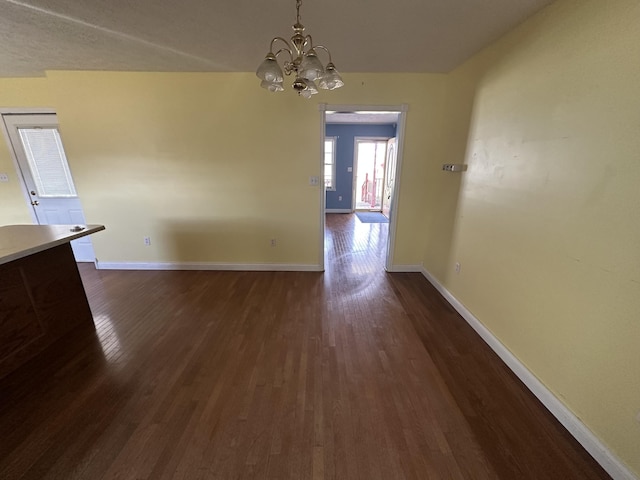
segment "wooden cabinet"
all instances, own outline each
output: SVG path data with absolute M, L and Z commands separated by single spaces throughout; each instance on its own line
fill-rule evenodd
M 0 264 L 0 379 L 36 355 L 72 329 L 83 328 L 94 328 L 91 311 L 69 242 L 65 242 L 8 262 Z

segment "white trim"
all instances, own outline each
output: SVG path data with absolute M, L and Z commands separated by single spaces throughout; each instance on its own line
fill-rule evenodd
M 398 207 L 398 203 L 401 181 L 401 177 L 403 161 L 406 118 L 408 107 L 407 103 L 401 106 L 401 112 L 398 119 L 398 123 L 396 129 L 396 165 L 395 178 L 389 213 L 390 220 L 388 232 L 388 238 L 387 253 L 385 261 L 385 270 L 390 271 L 394 268 L 393 260 L 397 230 Z
M 360 111 L 378 111 L 401 112 L 408 112 L 408 104 L 394 105 L 372 105 L 350 104 L 331 104 L 321 103 L 319 105 L 319 109 L 323 114 L 327 111 L 353 112 Z
M 27 115 L 38 114 L 54 114 L 56 113 L 55 109 L 47 107 L 37 108 L 25 108 L 19 107 L 21 108 L 9 107 L 0 107 L 0 115 L 11 114 L 23 114 Z
M 323 155 L 322 184 L 325 188 L 325 191 L 336 191 L 337 175 L 336 156 L 337 136 L 326 136 L 325 134 L 323 141 Z M 328 140 L 332 145 L 332 164 L 331 162 L 332 172 L 331 174 L 332 178 L 332 187 L 328 188 L 325 185 L 326 181 L 325 175 L 326 165 L 327 167 L 326 158 L 326 151 L 325 147 Z
M 325 209 L 325 213 L 353 213 L 353 210 L 349 209 Z
M 318 263 L 321 271 L 325 271 L 325 221 L 326 199 L 326 190 L 324 186 L 324 145 L 326 131 L 325 114 L 323 108 L 324 104 L 320 104 L 319 112 L 321 117 L 320 124 L 320 139 L 319 143 L 320 149 L 320 153 L 319 157 L 321 177 L 323 180 L 321 183 L 320 194 L 320 205 L 319 214 L 320 218 L 319 233 L 318 256 Z M 334 145 L 334 150 L 337 145 L 337 141 Z
M 420 273 L 423 271 L 423 267 L 420 265 L 414 265 L 401 264 L 397 265 L 393 265 L 385 270 L 388 272 L 395 273 L 416 273 L 416 272 Z
M 421 272 L 424 276 L 466 321 L 526 386 L 600 465 L 610 475 L 617 480 L 639 480 L 623 462 L 556 396 L 516 357 L 512 354 L 504 344 L 489 330 L 458 300 L 434 277 L 422 266 Z
M 103 270 L 204 270 L 227 271 L 289 271 L 312 272 L 324 271 L 319 265 L 289 264 L 243 264 L 200 262 L 104 262 L 95 260 L 96 269 Z

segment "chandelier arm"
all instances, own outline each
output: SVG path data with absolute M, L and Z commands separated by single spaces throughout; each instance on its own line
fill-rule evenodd
M 317 45 L 313 47 L 313 48 L 317 50 L 318 49 L 324 50 L 327 54 L 329 58 L 329 63 L 332 63 L 332 60 L 330 51 L 325 46 L 321 45 Z
M 310 49 L 314 48 L 313 41 L 311 35 L 306 35 L 305 37 L 305 41 L 304 46 L 305 46 L 309 45 L 309 49 Z
M 282 42 L 286 45 L 286 49 L 290 51 L 291 49 L 291 47 L 288 41 L 282 37 L 275 37 L 271 40 L 270 47 L 270 52 L 273 52 L 274 46 L 276 42 L 278 40 Z
M 292 63 L 293 61 L 293 54 L 291 50 L 287 48 L 282 48 L 274 54 L 277 58 L 279 54 L 285 52 L 289 54 L 290 60 Z

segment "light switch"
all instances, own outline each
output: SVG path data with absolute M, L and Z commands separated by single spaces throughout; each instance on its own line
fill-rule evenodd
M 348 167 L 347 170 L 347 172 L 351 172 L 353 171 L 353 167 Z
M 467 165 L 465 164 L 443 164 L 442 169 L 443 171 L 456 172 L 462 172 L 467 170 Z
M 9 180 L 8 174 L 4 173 L 0 173 L 0 182 L 8 182 Z

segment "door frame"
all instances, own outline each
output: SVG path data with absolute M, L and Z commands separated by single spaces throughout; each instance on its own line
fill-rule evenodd
M 30 194 L 24 170 L 20 162 L 16 144 L 12 135 L 14 126 L 9 118 L 10 116 L 19 117 L 52 117 L 42 122 L 34 121 L 34 125 L 46 125 L 51 128 L 55 128 L 60 135 L 60 127 L 57 114 L 55 110 L 50 108 L 0 108 L 0 130 L 2 130 L 6 145 L 12 159 L 15 173 L 20 185 L 24 200 L 26 200 L 32 224 L 39 225 L 48 223 L 42 223 L 42 217 L 39 218 Z M 75 240 L 70 243 L 77 262 L 96 262 L 95 251 L 89 237 L 83 239 Z M 86 218 L 84 214 L 84 209 L 79 194 L 77 194 L 78 206 L 82 214 L 84 223 L 86 223 Z
M 327 104 L 319 104 L 321 136 L 318 143 L 320 148 L 319 161 L 320 172 L 324 172 L 324 140 L 326 129 L 326 111 L 350 112 L 367 111 L 386 111 L 399 113 L 396 132 L 397 144 L 397 157 L 395 173 L 395 185 L 391 201 L 390 217 L 385 260 L 385 271 L 393 271 L 394 265 L 393 261 L 397 230 L 398 208 L 398 202 L 401 180 L 406 120 L 408 109 L 408 104 L 392 105 L 379 105 Z M 326 193 L 324 187 L 319 189 L 320 201 L 319 222 L 320 226 L 319 237 L 319 259 L 318 263 L 322 272 L 325 268 L 325 246 L 324 242 Z M 324 186 L 324 181 L 319 183 Z
M 24 198 L 27 202 L 29 207 L 28 209 L 33 224 L 38 224 L 38 220 L 34 208 L 30 204 L 31 198 L 22 175 L 17 156 L 12 143 L 7 126 L 4 120 L 3 116 L 12 114 L 23 115 L 56 114 L 56 111 L 52 108 L 0 108 L 0 128 L 11 157 L 15 172 L 20 178 L 19 184 Z

